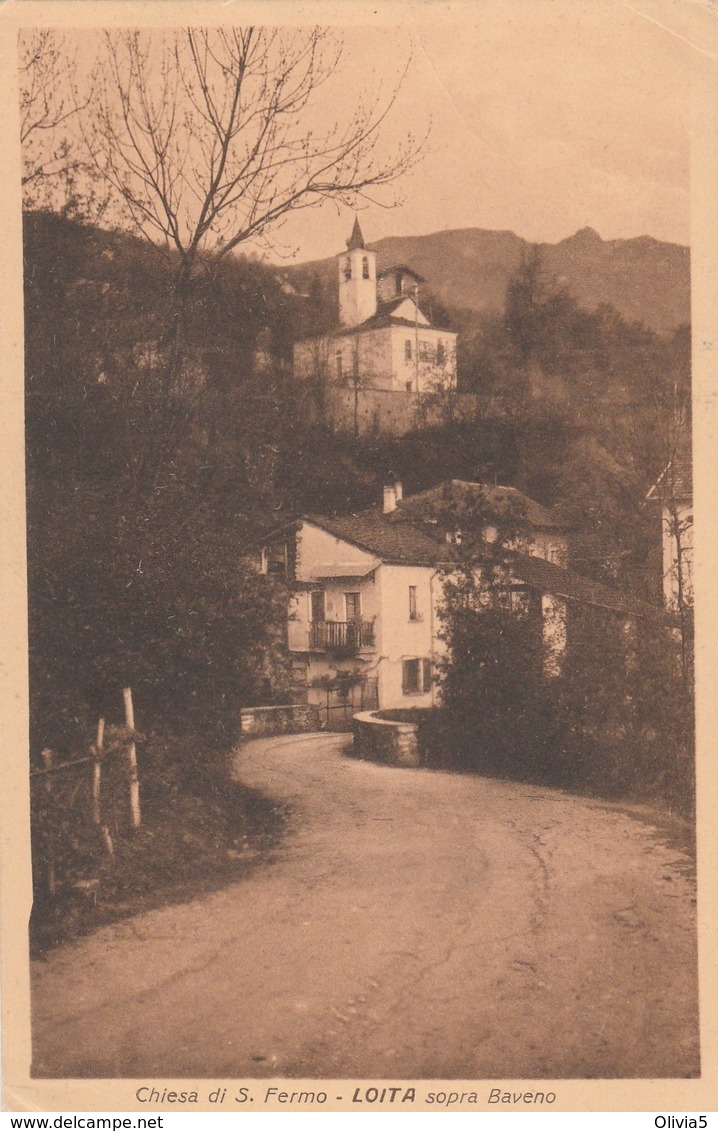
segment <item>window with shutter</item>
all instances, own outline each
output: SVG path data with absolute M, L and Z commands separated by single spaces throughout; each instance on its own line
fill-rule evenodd
M 345 592 L 346 616 L 348 622 L 356 621 L 361 619 L 361 596 L 359 592 Z
M 427 658 L 405 659 L 402 664 L 402 686 L 403 694 L 408 695 L 424 693 L 430 691 L 432 682 L 431 660 Z
M 315 590 L 311 592 L 311 620 L 314 622 L 323 622 L 326 616 L 325 609 L 325 591 L 323 590 Z
M 402 688 L 404 694 L 415 694 L 419 692 L 420 662 L 417 658 L 403 661 L 402 670 Z

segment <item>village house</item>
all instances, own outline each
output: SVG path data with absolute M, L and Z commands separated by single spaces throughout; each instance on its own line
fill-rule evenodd
M 627 622 L 644 610 L 638 601 L 568 570 L 567 529 L 553 513 L 513 488 L 454 480 L 404 500 L 400 482 L 390 481 L 384 489 L 383 506 L 341 516 L 303 515 L 267 534 L 261 547 L 259 566 L 265 573 L 285 575 L 292 589 L 287 626 L 287 644 L 292 660 L 296 698 L 332 711 L 406 707 L 429 707 L 437 704 L 436 662 L 444 652 L 439 614 L 445 579 L 455 567 L 459 546 L 468 533 L 489 543 L 509 533 L 510 572 L 509 585 L 511 602 L 537 620 L 549 662 L 558 670 L 565 649 L 572 607 L 589 605 L 613 612 Z
M 670 612 L 684 612 L 693 605 L 693 505 L 692 462 L 689 452 L 683 448 L 668 463 L 656 482 L 648 492 L 647 499 L 659 504 L 661 509 L 662 555 L 662 572 L 664 603 Z
M 377 254 L 367 248 L 357 218 L 345 251 L 337 256 L 339 325 L 329 334 L 296 342 L 293 351 L 295 377 L 299 380 L 321 380 L 331 386 L 389 393 L 421 394 L 454 387 L 456 382 L 456 334 L 433 325 L 420 305 L 419 296 L 423 279 L 409 267 L 400 265 L 377 272 Z

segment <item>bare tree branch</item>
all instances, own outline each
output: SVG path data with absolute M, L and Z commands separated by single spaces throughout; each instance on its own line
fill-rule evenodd
M 199 251 L 209 245 L 224 256 L 243 243 L 263 237 L 292 211 L 315 206 L 329 198 L 352 204 L 377 189 L 394 184 L 419 158 L 423 143 L 410 136 L 392 154 L 381 154 L 381 131 L 396 102 L 404 75 L 385 99 L 359 104 L 347 120 L 327 126 L 317 115 L 316 93 L 335 75 L 341 58 L 341 44 L 330 30 L 295 31 L 250 27 L 226 29 L 188 29 L 168 34 L 137 31 L 105 33 L 105 55 L 96 74 L 96 92 L 85 120 L 86 141 L 98 168 L 124 206 L 128 217 L 139 231 L 176 249 L 189 277 Z
M 72 95 L 77 63 L 75 53 L 69 51 L 65 39 L 53 30 L 41 28 L 19 34 L 20 137 L 22 152 L 22 181 L 24 201 L 27 207 L 69 206 L 78 194 L 78 181 L 87 175 L 87 165 L 74 144 L 68 128 L 81 109 Z M 89 91 L 85 97 L 84 106 L 89 100 Z

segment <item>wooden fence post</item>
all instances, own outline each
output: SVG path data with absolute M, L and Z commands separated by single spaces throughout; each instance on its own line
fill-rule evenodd
M 50 800 L 48 815 L 47 856 L 46 862 L 47 866 L 47 883 L 48 893 L 51 898 L 55 896 L 57 889 L 56 868 L 54 850 L 54 840 L 52 804 Z M 44 748 L 41 755 L 45 770 L 51 771 L 53 766 L 54 754 L 52 750 Z M 45 783 L 45 790 L 51 800 L 52 793 L 52 774 L 48 772 Z
M 93 824 L 100 827 L 101 821 L 100 801 L 101 779 L 101 760 L 103 751 L 105 720 L 101 717 L 98 721 L 96 742 L 95 747 L 95 759 L 93 763 L 91 817 Z
M 101 791 L 101 760 L 103 755 L 105 722 L 104 718 L 99 718 L 95 748 L 95 759 L 93 765 L 92 788 L 92 812 L 91 816 L 93 824 L 98 827 L 101 839 L 106 852 L 110 857 L 114 859 L 114 848 L 109 829 L 101 823 L 101 807 L 100 803 Z
M 136 744 L 132 739 L 128 746 L 127 755 L 129 782 L 130 822 L 131 828 L 136 829 L 140 827 L 141 822 L 138 769 L 137 764 Z M 125 722 L 129 731 L 134 733 L 135 727 L 131 688 L 124 688 L 123 692 L 125 711 Z

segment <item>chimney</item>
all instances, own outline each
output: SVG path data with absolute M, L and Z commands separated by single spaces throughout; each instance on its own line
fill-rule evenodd
M 384 486 L 383 491 L 383 513 L 388 514 L 395 511 L 397 504 L 402 501 L 403 495 L 402 482 L 394 478 L 390 477 Z

